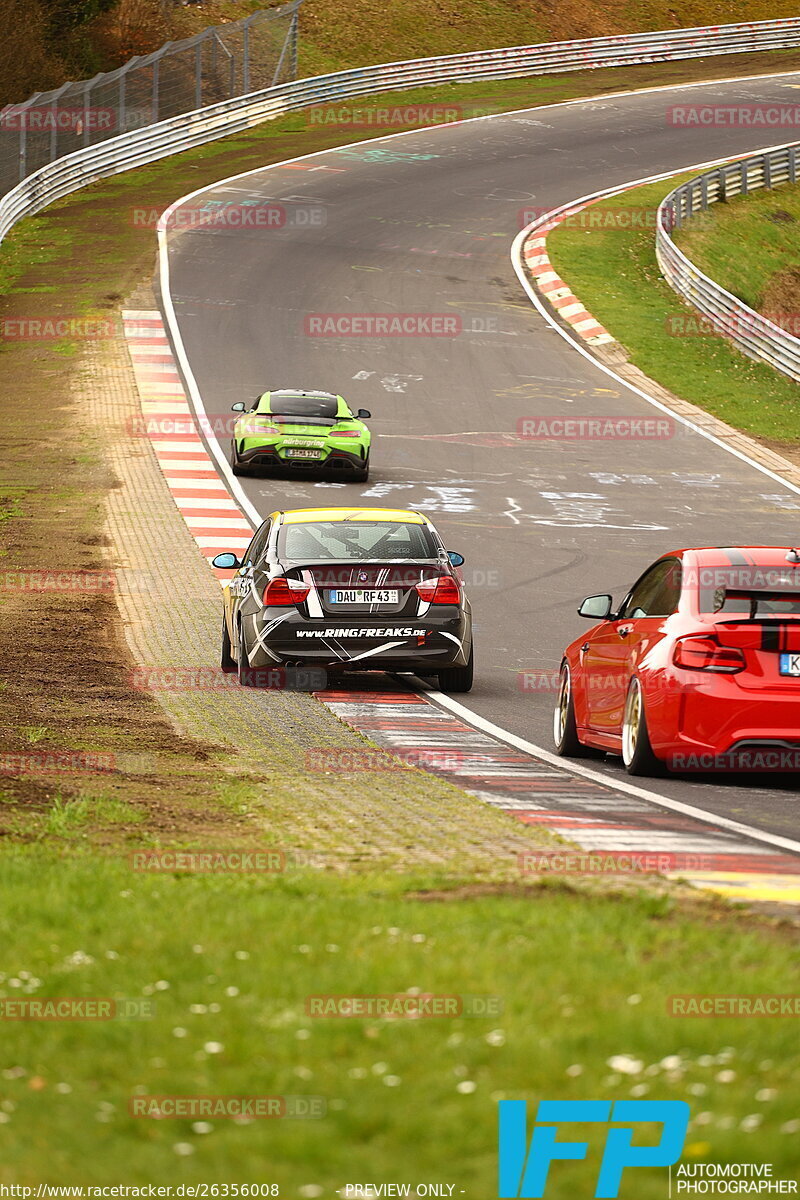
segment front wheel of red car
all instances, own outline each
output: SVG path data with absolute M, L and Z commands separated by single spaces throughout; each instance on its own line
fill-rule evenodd
M 561 668 L 558 695 L 553 718 L 553 734 L 556 752 L 559 756 L 570 757 L 586 757 L 592 755 L 591 749 L 583 745 L 578 738 L 572 689 L 571 673 L 568 664 L 564 662 Z
M 665 766 L 653 751 L 647 724 L 643 691 L 639 679 L 634 676 L 630 682 L 625 705 L 622 732 L 622 755 L 624 765 L 628 774 L 642 776 L 657 776 L 665 774 Z

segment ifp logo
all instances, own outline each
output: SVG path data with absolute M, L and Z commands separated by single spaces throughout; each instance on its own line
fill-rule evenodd
M 559 1160 L 581 1160 L 587 1158 L 588 1142 L 556 1141 L 558 1126 L 563 1123 L 617 1124 L 622 1127 L 608 1128 L 594 1196 L 598 1198 L 614 1198 L 618 1196 L 623 1173 L 626 1167 L 667 1167 L 679 1160 L 683 1149 L 690 1113 L 689 1105 L 683 1101 L 618 1101 L 613 1103 L 609 1101 L 543 1101 L 539 1103 L 529 1150 L 527 1140 L 527 1107 L 525 1101 L 499 1101 L 499 1200 L 527 1200 L 544 1196 L 551 1162 Z M 633 1126 L 642 1122 L 662 1125 L 660 1141 L 654 1145 L 633 1145 Z

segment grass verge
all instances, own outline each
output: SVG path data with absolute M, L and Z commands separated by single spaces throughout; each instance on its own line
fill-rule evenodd
M 767 366 L 751 362 L 720 337 L 696 334 L 697 322 L 687 319 L 691 313 L 661 276 L 655 257 L 654 216 L 659 203 L 670 190 L 688 176 L 677 176 L 672 179 L 634 189 L 593 206 L 548 234 L 548 252 L 555 269 L 589 310 L 620 343 L 633 363 L 659 384 L 733 426 L 774 446 L 796 448 L 800 440 L 800 418 L 796 385 Z M 633 229 L 617 217 L 621 211 L 641 210 L 652 218 L 645 228 Z
M 685 1158 L 770 1161 L 777 1177 L 792 1170 L 798 1052 L 791 1020 L 677 1019 L 667 1015 L 667 996 L 677 993 L 785 993 L 789 932 L 765 923 L 755 927 L 703 901 L 682 910 L 668 897 L 599 898 L 591 904 L 562 888 L 473 888 L 431 893 L 429 880 L 380 878 L 135 876 L 123 862 L 59 862 L 45 855 L 18 852 L 4 859 L 3 965 L 0 994 L 13 999 L 92 996 L 144 1002 L 151 1008 L 137 1019 L 6 1024 L 0 1079 L 1 1182 L 105 1184 L 111 1181 L 145 1183 L 277 1183 L 281 1196 L 330 1195 L 352 1180 L 439 1181 L 474 1199 L 495 1194 L 497 1101 L 501 1098 L 690 1098 L 694 1110 Z M 327 1116 L 308 1120 L 150 1119 L 131 1116 L 132 1099 L 173 1096 L 320 1096 Z M 410 1019 L 311 1017 L 307 997 L 409 993 L 415 990 L 450 997 L 488 997 L 489 1015 Z M 592 1195 L 600 1145 L 589 1127 L 589 1161 L 553 1167 L 556 1197 Z M 635 1194 L 642 1200 L 662 1200 L 667 1182 L 663 1171 L 636 1171 Z

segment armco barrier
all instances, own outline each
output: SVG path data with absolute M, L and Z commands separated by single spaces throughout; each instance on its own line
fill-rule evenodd
M 656 252 L 661 272 L 676 292 L 708 319 L 710 329 L 728 338 L 744 353 L 753 359 L 765 362 L 795 380 L 800 381 L 800 340 L 749 307 L 699 270 L 674 243 L 670 231 L 712 204 L 725 201 L 761 188 L 770 188 L 782 183 L 797 183 L 800 166 L 800 144 L 790 144 L 709 170 L 670 192 L 660 204 L 657 217 Z
M 382 92 L 448 83 L 497 79 L 795 47 L 800 46 L 800 17 L 780 20 L 634 34 L 521 47 L 509 47 L 479 52 L 370 66 L 275 86 L 138 129 L 74 152 L 36 171 L 0 199 L 0 239 L 23 217 L 92 182 L 248 128 L 287 112 Z

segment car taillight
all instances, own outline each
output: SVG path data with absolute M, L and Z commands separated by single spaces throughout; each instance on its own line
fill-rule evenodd
M 362 435 L 360 431 L 356 430 L 340 430 L 332 429 L 329 435 L 338 438 L 360 438 Z
M 264 606 L 286 607 L 303 602 L 307 597 L 311 586 L 300 582 L 282 577 L 270 580 L 263 593 L 263 602 Z
M 416 589 L 421 599 L 432 604 L 441 604 L 456 605 L 460 603 L 460 593 L 457 581 L 452 576 L 444 575 L 423 580 L 415 585 Z
M 239 435 L 265 437 L 276 437 L 280 435 L 279 429 L 274 425 L 262 423 L 263 419 L 252 417 L 242 423 L 240 427 Z
M 723 646 L 714 637 L 703 635 L 692 635 L 678 640 L 673 653 L 673 664 L 684 669 L 702 670 L 723 673 L 737 673 L 744 669 L 746 664 L 743 652 L 740 648 Z

